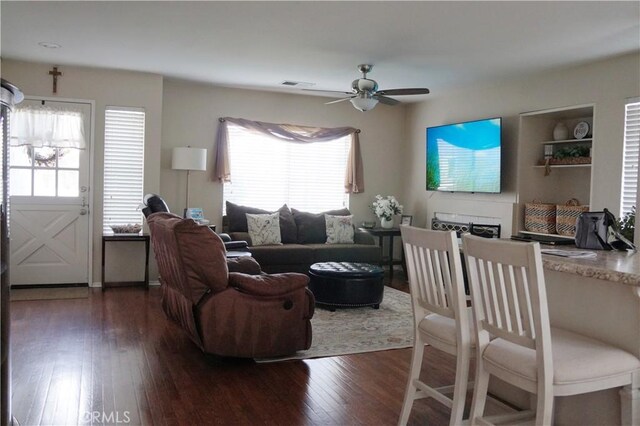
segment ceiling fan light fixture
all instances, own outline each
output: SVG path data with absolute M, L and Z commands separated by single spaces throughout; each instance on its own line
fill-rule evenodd
M 355 108 L 363 112 L 368 111 L 374 108 L 378 104 L 378 100 L 370 97 L 364 96 L 358 96 L 349 100 Z

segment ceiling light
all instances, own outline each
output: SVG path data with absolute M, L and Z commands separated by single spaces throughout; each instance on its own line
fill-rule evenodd
M 363 93 L 349 100 L 357 110 L 359 110 L 364 112 L 372 109 L 378 104 L 378 100 L 371 97 Z
M 49 42 L 43 41 L 38 43 L 39 46 L 49 49 L 57 49 L 62 47 L 61 45 L 53 42 Z

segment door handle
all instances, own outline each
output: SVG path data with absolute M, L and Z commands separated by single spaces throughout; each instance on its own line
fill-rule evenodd
M 83 208 L 83 209 L 80 210 L 79 214 L 82 215 L 86 215 L 88 214 L 88 210 Z

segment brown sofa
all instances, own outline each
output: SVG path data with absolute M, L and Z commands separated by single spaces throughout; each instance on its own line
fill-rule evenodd
M 287 355 L 310 347 L 312 334 L 310 320 L 314 312 L 314 297 L 307 288 L 308 276 L 300 274 L 253 275 L 228 271 L 225 249 L 221 239 L 207 227 L 198 225 L 192 219 L 183 219 L 170 213 L 154 213 L 148 217 L 151 239 L 159 269 L 162 294 L 162 306 L 167 316 L 183 328 L 192 340 L 205 352 L 221 356 L 240 357 L 266 357 Z M 248 263 L 255 263 L 249 258 L 245 258 Z
M 232 240 L 240 240 L 249 242 L 249 250 L 260 265 L 263 270 L 270 273 L 291 272 L 309 273 L 309 268 L 313 263 L 333 261 L 340 262 L 358 262 L 380 264 L 381 252 L 373 237 L 367 233 L 356 230 L 353 244 L 326 244 L 326 231 L 324 214 L 341 215 L 351 215 L 348 209 L 335 210 L 317 214 L 302 212 L 295 209 L 290 209 L 285 205 L 279 209 L 282 245 L 253 246 L 251 239 L 247 230 L 246 213 L 270 213 L 265 210 L 242 206 L 227 202 L 226 208 L 227 214 L 223 219 L 223 230 L 228 233 Z

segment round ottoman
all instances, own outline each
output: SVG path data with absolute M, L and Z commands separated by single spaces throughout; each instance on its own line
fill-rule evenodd
M 364 263 L 342 262 L 324 262 L 311 265 L 309 271 L 310 279 L 309 288 L 312 292 L 318 305 L 325 306 L 334 312 L 336 307 L 349 307 L 372 306 L 377 310 L 382 301 L 384 292 L 383 276 L 384 271 L 380 266 Z

